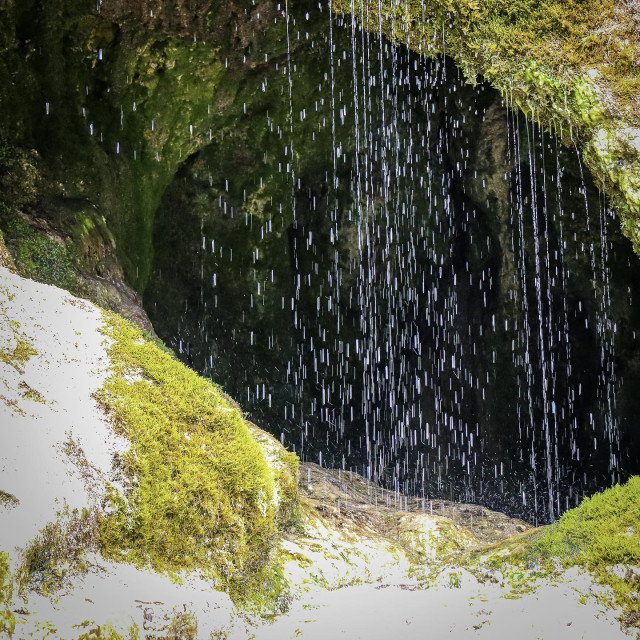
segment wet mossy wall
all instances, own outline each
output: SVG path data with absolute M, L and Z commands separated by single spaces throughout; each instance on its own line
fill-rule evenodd
M 209 134 L 230 126 L 240 114 L 234 111 L 235 95 L 244 91 L 250 104 L 257 77 L 287 51 L 284 21 L 273 21 L 278 12 L 272 4 L 241 2 L 122 3 L 117 0 L 70 2 L 8 1 L 2 6 L 0 124 L 5 143 L 37 149 L 42 155 L 56 196 L 85 197 L 103 209 L 118 240 L 118 252 L 128 278 L 141 291 L 147 279 L 151 255 L 149 239 L 152 218 L 162 193 L 182 160 L 206 142 Z M 534 3 L 495 2 L 481 8 L 476 2 L 430 3 L 421 8 L 408 5 L 395 13 L 383 5 L 383 20 L 379 23 L 375 8 L 357 4 L 352 8 L 362 21 L 421 51 L 452 53 L 471 78 L 481 72 L 533 118 L 540 118 L 588 147 L 588 163 L 617 199 L 627 235 L 634 238 L 634 169 L 637 158 L 631 145 L 615 144 L 596 125 L 610 131 L 633 125 L 638 118 L 633 97 L 638 80 L 632 40 L 638 24 L 612 2 L 594 12 L 573 3 L 562 20 L 551 11 L 542 21 L 535 18 L 543 10 Z M 578 72 L 589 67 L 604 75 L 613 92 L 617 122 L 612 121 L 609 95 L 592 88 Z M 614 43 L 593 32 L 600 22 L 609 24 Z M 559 48 L 549 47 L 543 35 L 557 27 Z M 590 37 L 586 50 L 572 45 L 579 36 Z M 568 50 L 573 52 L 564 61 L 569 71 L 553 67 Z M 269 60 L 254 55 L 268 41 Z M 332 8 L 347 11 L 353 7 L 337 3 Z M 292 48 L 300 46 L 292 28 Z M 585 24 L 579 23 L 584 14 L 591 16 Z M 511 64 L 521 53 L 522 61 Z
M 233 128 L 259 89 L 262 78 L 289 49 L 309 45 L 291 22 L 289 44 L 280 10 L 270 3 L 198 1 L 127 3 L 116 0 L 71 2 L 64 0 L 48 2 L 9 0 L 2 5 L 0 122 L 3 144 L 36 149 L 44 159 L 40 168 L 50 188 L 44 199 L 87 198 L 108 218 L 128 281 L 141 292 L 148 278 L 152 252 L 150 237 L 153 217 L 163 192 L 183 160 L 209 141 L 209 136 Z M 639 83 L 634 38 L 639 26 L 632 13 L 610 1 L 591 10 L 588 4 L 572 2 L 562 13 L 553 2 L 546 10 L 537 3 L 497 1 L 483 4 L 464 0 L 392 7 L 383 4 L 380 20 L 375 5 L 333 3 L 333 10 L 354 11 L 362 23 L 422 52 L 452 54 L 472 80 L 481 72 L 512 102 L 534 119 L 555 127 L 570 145 L 573 141 L 587 148 L 586 162 L 616 202 L 626 235 L 635 242 L 638 211 L 637 109 L 633 98 Z
M 144 300 L 158 332 L 186 361 L 221 384 L 256 420 L 308 460 L 353 469 L 408 492 L 476 500 L 536 519 L 546 488 L 544 417 L 553 411 L 542 400 L 542 367 L 555 367 L 552 395 L 558 414 L 553 485 L 562 485 L 560 511 L 575 503 L 578 496 L 608 482 L 609 449 L 603 437 L 607 400 L 604 379 L 615 371 L 616 417 L 621 426 L 624 474 L 638 465 L 634 450 L 636 355 L 633 328 L 637 326 L 635 259 L 576 154 L 523 118 L 516 118 L 488 86 L 467 87 L 453 65 L 423 59 L 356 30 L 354 44 L 351 20 L 336 20 L 329 35 L 327 18 L 316 9 L 309 12 L 309 46 L 292 52 L 291 103 L 288 73 L 272 70 L 236 128 L 190 158 L 165 193 L 156 218 L 154 267 Z M 536 293 L 536 255 L 543 266 L 543 289 Z M 601 248 L 608 254 L 606 284 L 600 272 Z M 372 61 L 371 76 L 360 76 L 364 61 Z M 541 229 L 533 234 L 533 200 Z M 548 236 L 536 254 L 533 239 Z M 542 352 L 536 346 L 540 332 L 546 346 Z M 603 319 L 603 296 L 611 298 Z M 524 240 L 515 225 L 520 214 Z M 523 270 L 530 287 L 522 292 Z
M 619 215 L 624 234 L 632 241 L 635 252 L 640 254 L 640 113 L 637 100 L 640 90 L 640 18 L 635 2 L 568 0 L 486 0 L 443 0 L 397 3 L 335 0 L 333 6 L 336 11 L 355 15 L 369 31 L 383 33 L 393 42 L 406 44 L 412 50 L 429 55 L 448 54 L 463 71 L 468 81 L 474 83 L 481 77 L 492 84 L 509 104 L 533 120 L 556 132 L 567 146 L 577 145 L 584 150 L 586 163 L 598 181 L 598 186 L 610 195 Z

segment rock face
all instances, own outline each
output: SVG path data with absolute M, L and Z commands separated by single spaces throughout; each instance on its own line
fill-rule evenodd
M 584 150 L 586 163 L 612 198 L 620 217 L 624 234 L 632 241 L 635 252 L 639 253 L 640 179 L 640 156 L 638 151 L 637 134 L 640 118 L 636 97 L 640 88 L 638 68 L 640 21 L 635 3 L 607 1 L 596 4 L 575 1 L 524 5 L 508 0 L 481 3 L 471 0 L 431 3 L 428 8 L 417 5 L 372 4 L 365 2 L 350 3 L 338 1 L 333 5 L 336 10 L 361 16 L 368 29 L 386 34 L 392 41 L 404 43 L 413 50 L 431 55 L 445 53 L 453 57 L 472 83 L 481 75 L 501 92 L 507 102 L 521 110 L 528 117 L 557 131 L 567 145 L 579 144 Z
M 104 218 L 93 203 L 86 198 L 70 198 L 57 190 L 62 186 L 51 183 L 51 176 L 39 154 L 35 152 L 26 152 L 14 147 L 4 147 L 0 183 L 2 195 L 0 205 L 0 225 L 3 235 L 3 250 L 11 260 L 2 266 L 11 266 L 27 277 L 66 288 L 77 295 L 91 299 L 104 308 L 119 312 L 152 334 L 153 328 L 141 305 L 141 298 L 125 281 L 122 267 L 116 255 L 115 240 Z
M 7 3 L 3 6 L 1 77 L 4 85 L 0 96 L 2 144 L 0 163 L 2 174 L 15 168 L 14 156 L 37 150 L 41 158 L 41 182 L 34 186 L 35 199 L 31 207 L 38 215 L 77 199 L 107 219 L 128 283 L 140 292 L 144 288 L 150 269 L 152 221 L 161 196 L 182 162 L 217 135 L 229 130 L 242 114 L 242 105 L 228 109 L 236 96 L 244 95 L 246 103 L 260 83 L 261 70 L 272 68 L 286 51 L 284 21 L 273 22 L 275 8 L 249 3 L 188 3 L 169 9 L 141 3 L 102 2 L 98 11 L 94 2 L 59 2 L 54 5 Z M 266 61 L 250 52 L 264 40 L 270 41 L 273 60 Z M 3 201 L 10 208 L 20 205 L 11 194 L 3 190 Z
M 549 519 L 614 474 L 605 445 L 598 448 L 580 427 L 596 421 L 595 434 L 608 439 L 608 407 L 619 406 L 622 439 L 613 456 L 632 472 L 639 464 L 631 424 L 639 406 L 634 390 L 640 370 L 634 333 L 635 268 L 579 166 L 567 170 L 563 206 L 536 201 L 551 216 L 546 257 L 537 252 L 538 263 L 549 266 L 543 292 L 553 303 L 534 301 L 536 231 L 526 226 L 520 247 L 509 223 L 509 188 L 520 190 L 527 201 L 527 177 L 540 175 L 530 157 L 550 142 L 535 126 L 533 148 L 524 143 L 526 124 L 521 122 L 521 158 L 507 158 L 503 127 L 519 124 L 484 85 L 474 92 L 457 81 L 436 90 L 434 76 L 457 74 L 452 65 L 426 61 L 361 34 L 352 42 L 351 18 L 332 18 L 318 3 L 180 2 L 58 2 L 7 2 L 2 6 L 0 121 L 0 225 L 6 246 L 22 274 L 71 289 L 153 331 L 137 296 L 142 294 L 162 337 L 203 373 L 211 374 L 251 413 L 251 418 L 314 460 L 332 428 L 343 434 L 347 406 L 351 431 L 342 442 L 329 438 L 331 463 L 341 467 L 345 440 L 352 440 L 349 466 L 370 465 L 372 477 L 387 476 L 407 446 L 412 461 L 451 448 L 454 469 L 431 473 L 429 491 L 448 477 L 455 493 L 497 505 L 505 493 L 514 498 L 509 508 Z M 494 51 L 479 29 L 482 11 L 491 10 L 491 25 L 522 12 L 469 2 L 436 3 L 433 18 L 382 20 L 383 32 L 419 50 L 443 25 L 448 49 L 471 76 L 480 71 L 533 119 L 556 124 L 565 141 L 584 146 L 597 178 L 633 207 L 636 125 L 624 114 L 625 127 L 609 127 L 587 78 L 548 77 L 548 69 L 500 52 L 477 58 L 458 37 L 463 24 L 474 28 L 468 43 L 480 51 Z M 410 354 L 358 362 L 353 356 L 356 340 L 378 350 L 373 337 L 397 321 Z M 446 430 L 435 445 L 423 424 L 440 424 L 455 414 L 466 444 L 470 430 L 485 458 L 472 482 L 465 444 Z M 367 257 L 357 210 L 366 199 L 376 214 L 368 236 L 382 238 Z M 358 440 L 377 410 L 384 461 Z M 496 472 L 502 461 L 520 459 L 536 472 L 522 471 L 506 491 Z M 403 235 L 386 233 L 404 211 L 429 211 L 445 202 L 450 209 L 431 220 L 404 217 Z M 420 388 L 441 380 L 442 401 L 418 399 L 417 382 L 426 360 L 433 364 Z M 559 459 L 543 468 L 554 448 L 546 445 L 553 408 L 561 415 Z M 409 178 L 436 156 L 443 161 L 419 194 Z M 466 382 L 447 351 L 451 343 L 478 357 L 464 362 Z M 402 423 L 424 430 L 420 450 L 410 448 Z M 554 398 L 542 400 L 546 364 L 553 362 Z M 376 81 L 356 78 L 352 69 L 364 63 L 382 74 Z M 375 271 L 380 282 L 359 294 L 360 272 Z M 555 347 L 569 326 L 573 364 Z M 423 480 L 405 472 L 403 490 L 419 493 Z M 585 478 L 581 464 L 588 450 L 599 470 Z M 396 389 L 401 389 L 408 418 L 394 415 Z M 544 357 L 525 344 L 535 334 L 548 346 Z M 361 324 L 358 295 L 377 309 Z M 516 300 L 514 281 L 528 277 L 529 292 Z M 308 375 L 318 369 L 330 381 L 330 393 Z M 612 281 L 598 266 L 607 247 Z M 526 322 L 516 303 L 535 311 L 536 320 Z M 350 344 L 349 372 L 336 369 Z M 489 369 L 500 372 L 480 390 L 479 381 Z M 435 330 L 453 310 L 450 332 Z M 441 286 L 438 301 L 417 301 Z M 316 351 L 327 333 L 330 339 L 322 359 Z M 628 214 L 623 227 L 633 236 L 634 215 Z M 396 101 L 382 115 L 382 94 Z M 406 135 L 417 121 L 424 129 L 420 135 Z M 415 254 L 394 249 L 413 241 Z M 391 262 L 393 289 L 383 282 Z M 610 286 L 611 309 L 601 307 Z M 544 152 L 535 162 L 557 162 Z M 556 323 L 538 320 L 550 310 Z M 615 142 L 622 131 L 629 144 Z
M 613 605 L 608 590 L 596 583 L 584 569 L 560 569 L 547 576 L 530 577 L 531 569 L 522 567 L 515 559 L 502 563 L 499 570 L 485 559 L 521 546 L 544 530 L 533 530 L 529 524 L 475 506 L 451 503 L 429 504 L 385 490 L 358 475 L 305 463 L 301 465 L 300 490 L 302 518 L 296 532 L 288 534 L 280 545 L 285 587 L 280 598 L 288 607 L 271 625 L 256 628 L 256 638 L 263 640 L 302 637 L 313 640 L 345 634 L 352 638 L 383 640 L 389 637 L 424 638 L 425 633 L 456 638 L 510 638 L 514 635 L 531 640 L 541 637 L 582 638 L 629 638 L 605 607 Z M 619 511 L 635 518 L 627 508 Z
M 484 508 L 478 505 L 462 504 L 443 500 L 409 497 L 386 490 L 357 474 L 333 469 L 326 469 L 312 463 L 303 463 L 300 467 L 300 494 L 318 512 L 354 523 L 396 541 L 410 540 L 413 534 L 421 530 L 423 523 L 436 522 L 451 527 L 452 532 L 459 531 L 463 541 L 458 550 L 462 551 L 475 545 L 496 543 L 532 528 L 530 524 Z M 451 544 L 454 551 L 457 542 L 455 533 L 444 533 L 444 544 Z
M 154 222 L 154 259 L 143 301 L 158 333 L 186 363 L 213 379 L 243 406 L 253 421 L 282 439 L 304 459 L 356 471 L 392 486 L 397 480 L 403 492 L 480 502 L 541 523 L 575 503 L 577 494 L 611 483 L 606 424 L 616 422 L 622 437 L 620 467 L 630 474 L 639 468 L 634 421 L 637 408 L 638 345 L 635 341 L 637 262 L 577 156 L 563 147 L 560 141 L 507 109 L 489 85 L 466 86 L 453 65 L 427 60 L 373 39 L 362 54 L 384 63 L 368 76 L 358 64 L 330 64 L 325 16 L 315 7 L 304 22 L 313 45 L 291 50 L 292 76 L 265 68 L 261 89 L 228 105 L 232 111 L 247 108 L 234 127 L 191 156 L 165 191 Z M 351 50 L 352 26 L 337 19 L 331 33 L 337 59 Z M 378 83 L 389 88 L 385 99 L 361 88 Z M 289 82 L 293 86 L 291 108 L 300 118 L 289 128 Z M 616 411 L 610 412 L 609 393 L 616 394 Z M 332 75 L 338 107 L 332 109 Z M 408 81 L 384 84 L 394 75 Z M 597 445 L 589 435 L 594 420 Z

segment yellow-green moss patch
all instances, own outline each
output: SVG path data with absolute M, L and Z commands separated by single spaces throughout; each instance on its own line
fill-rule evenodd
M 66 509 L 59 515 L 59 519 L 46 525 L 25 549 L 23 560 L 16 577 L 20 593 L 24 594 L 29 589 L 44 593 L 49 593 L 63 587 L 66 578 L 86 571 L 88 567 L 85 560 L 85 551 L 96 548 L 98 519 L 96 511 L 84 508 L 80 511 Z
M 46 404 L 46 400 L 42 394 L 37 390 L 31 387 L 23 380 L 19 383 L 18 388 L 22 397 L 29 400 L 43 404 Z
M 176 574 L 184 570 L 198 570 L 239 599 L 254 595 L 267 583 L 271 552 L 275 545 L 277 529 L 274 474 L 238 410 L 231 408 L 216 388 L 144 338 L 140 330 L 114 314 L 105 314 L 105 333 L 110 343 L 108 350 L 113 366 L 113 373 L 98 394 L 98 399 L 108 412 L 116 431 L 131 441 L 131 448 L 120 460 L 126 483 L 125 495 L 110 487 L 106 508 L 111 512 L 102 522 L 100 535 L 104 555 Z
M 640 477 L 634 477 L 624 485 L 619 485 L 584 500 L 580 506 L 567 512 L 554 524 L 516 537 L 475 555 L 470 562 L 472 566 L 478 563 L 503 570 L 524 586 L 536 575 L 555 573 L 560 570 L 575 566 L 588 570 L 604 585 L 612 589 L 611 603 L 623 608 L 623 622 L 640 627 L 640 528 Z
M 4 635 L 11 637 L 15 628 L 15 617 L 10 608 L 12 593 L 12 584 L 7 552 L 0 551 L 0 636 Z
M 10 365 L 20 373 L 24 372 L 24 366 L 31 357 L 37 355 L 38 351 L 22 336 L 18 336 L 16 339 L 16 343 L 13 349 L 0 348 L 0 361 Z
M 108 624 L 92 626 L 89 622 L 88 624 L 76 625 L 79 627 L 89 627 L 88 631 L 80 634 L 76 640 L 139 640 L 140 635 L 138 626 L 134 624 L 129 628 L 128 633 L 124 635 L 115 630 L 112 625 Z M 181 637 L 168 635 L 167 638 Z M 190 640 L 191 636 L 184 636 Z

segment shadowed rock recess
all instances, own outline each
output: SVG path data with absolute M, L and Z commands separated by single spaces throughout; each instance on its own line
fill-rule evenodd
M 522 637 L 621 638 L 638 630 L 640 426 L 640 111 L 640 19 L 636 2 L 617 0 L 426 0 L 404 3 L 331 0 L 3 0 L 0 5 L 0 634 L 15 638 L 319 638 L 342 633 L 374 640 L 388 622 L 388 637 L 418 638 L 434 609 L 470 612 L 439 619 L 433 630 L 451 637 L 509 637 L 509 620 L 524 620 Z M 343 603 L 353 603 L 353 626 L 339 626 Z M 539 614 L 552 601 L 567 603 L 557 618 Z

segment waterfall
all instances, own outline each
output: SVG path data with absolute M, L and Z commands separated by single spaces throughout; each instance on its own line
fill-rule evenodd
M 170 278 L 183 282 L 193 276 L 172 264 L 162 264 L 162 247 L 157 248 L 155 274 L 145 299 L 164 310 L 154 321 L 168 339 L 192 343 L 193 364 L 233 393 L 256 422 L 271 430 L 305 459 L 358 472 L 401 493 L 479 502 L 542 522 L 552 521 L 587 493 L 622 478 L 618 398 L 623 380 L 616 366 L 617 323 L 630 314 L 630 302 L 612 304 L 612 242 L 619 237 L 615 216 L 583 170 L 579 153 L 512 110 L 487 85 L 468 86 L 450 60 L 415 54 L 386 40 L 381 31 L 364 31 L 366 4 L 347 16 L 335 15 L 330 4 L 295 8 L 285 3 L 279 15 L 287 56 L 261 80 L 264 105 L 245 115 L 261 146 L 246 143 L 242 163 L 234 164 L 242 139 L 213 141 L 179 176 L 199 191 L 197 244 L 203 300 L 172 302 L 160 292 Z M 171 189 L 160 212 L 158 238 L 171 226 Z

